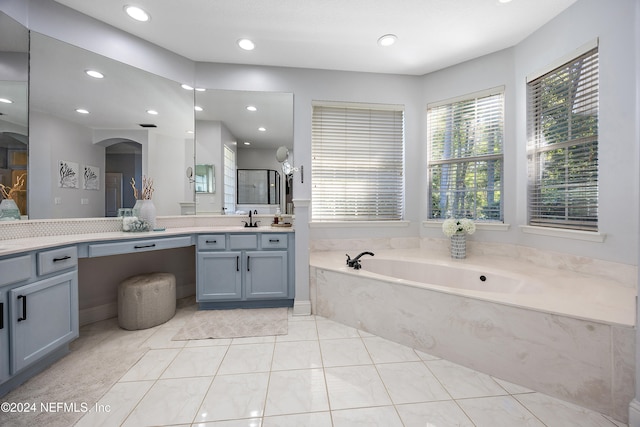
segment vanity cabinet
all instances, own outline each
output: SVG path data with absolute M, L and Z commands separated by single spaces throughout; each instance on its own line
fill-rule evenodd
M 293 299 L 293 233 L 229 233 L 222 235 L 199 235 L 197 242 L 197 300 L 201 308 L 211 308 L 275 306 L 290 306 Z
M 0 260 L 0 269 L 3 273 L 0 282 L 1 323 L 0 328 L 0 383 L 6 383 L 0 390 L 0 396 L 6 385 L 12 382 L 19 383 L 29 376 L 29 371 L 37 368 L 39 362 L 59 351 L 79 335 L 78 308 L 77 251 L 75 246 L 61 248 Z

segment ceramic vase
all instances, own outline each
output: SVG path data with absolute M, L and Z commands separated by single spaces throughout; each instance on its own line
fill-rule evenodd
M 462 259 L 466 258 L 466 234 L 462 233 L 458 234 L 451 235 L 451 257 L 454 259 Z
M 140 219 L 146 221 L 149 226 L 149 230 L 153 230 L 156 226 L 156 208 L 151 199 L 141 199 L 136 201 L 136 203 L 133 209 L 133 214 Z
M 3 199 L 0 203 L 0 220 L 6 221 L 7 220 L 20 220 L 20 213 L 19 209 L 17 205 L 13 199 Z

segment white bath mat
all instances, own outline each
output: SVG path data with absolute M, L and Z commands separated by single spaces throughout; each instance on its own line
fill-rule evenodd
M 280 308 L 243 309 L 223 310 L 198 310 L 171 340 L 191 340 L 215 338 L 229 338 L 283 335 L 288 334 L 288 316 L 286 307 Z

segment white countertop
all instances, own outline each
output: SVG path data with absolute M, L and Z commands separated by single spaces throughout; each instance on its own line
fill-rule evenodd
M 281 227 L 261 226 L 257 227 L 229 226 L 206 226 L 204 227 L 191 227 L 169 228 L 163 231 L 135 232 L 110 232 L 41 236 L 24 238 L 0 240 L 0 257 L 36 250 L 60 246 L 91 242 L 102 242 L 135 239 L 149 239 L 194 234 L 237 233 L 289 233 L 294 232 L 293 227 Z

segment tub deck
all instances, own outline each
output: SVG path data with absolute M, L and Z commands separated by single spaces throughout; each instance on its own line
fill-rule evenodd
M 426 287 L 432 290 L 554 314 L 564 315 L 580 319 L 600 322 L 614 325 L 635 326 L 636 314 L 636 292 L 635 284 L 627 283 L 600 275 L 587 274 L 568 270 L 545 268 L 531 263 L 503 257 L 480 255 L 473 255 L 463 260 L 454 260 L 441 253 L 416 249 L 395 249 L 391 250 L 376 250 L 374 257 L 362 257 L 365 262 L 373 262 L 377 259 L 399 259 L 475 270 L 480 274 L 497 274 L 517 278 L 531 284 L 531 290 L 518 293 L 493 292 L 485 290 L 463 289 L 398 279 L 390 279 L 399 285 L 419 287 Z M 326 270 L 342 272 L 375 279 L 386 280 L 386 276 L 367 271 L 365 263 L 360 271 L 349 268 L 345 265 L 345 252 L 325 251 L 311 253 L 310 265 Z

